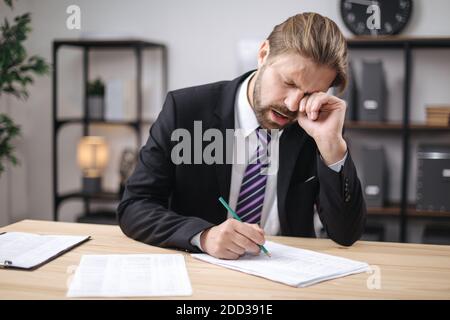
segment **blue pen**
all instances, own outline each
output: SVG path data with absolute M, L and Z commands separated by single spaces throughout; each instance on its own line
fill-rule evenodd
M 243 222 L 242 221 L 239 216 L 235 213 L 222 197 L 219 197 L 219 200 L 226 209 L 232 214 L 233 218 L 241 222 Z M 263 252 L 269 257 L 271 257 L 271 256 L 267 249 L 262 245 L 258 245 Z

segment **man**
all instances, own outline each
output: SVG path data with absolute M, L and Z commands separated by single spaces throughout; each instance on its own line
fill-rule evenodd
M 342 136 L 346 105 L 344 101 L 326 93 L 330 87 L 336 86 L 343 90 L 346 84 L 347 52 L 345 39 L 334 22 L 316 13 L 303 13 L 292 17 L 276 27 L 260 47 L 258 54 L 258 70 L 247 73 L 232 81 L 226 81 L 169 92 L 160 115 L 151 128 L 149 139 L 140 152 L 139 161 L 134 173 L 128 180 L 123 198 L 118 208 L 118 219 L 123 232 L 134 239 L 153 245 L 207 253 L 218 258 L 235 259 L 246 253 L 258 254 L 266 235 L 311 237 L 315 236 L 313 220 L 315 206 L 329 237 L 341 245 L 349 246 L 359 239 L 363 231 L 366 211 L 359 180 L 346 143 Z M 240 129 L 246 139 L 257 136 L 257 142 L 249 145 L 249 152 L 257 158 L 262 150 L 268 150 L 269 145 L 276 146 L 278 169 L 275 174 L 263 175 L 261 163 L 249 163 L 175 164 L 171 156 L 175 143 L 171 133 L 181 128 L 194 135 L 196 121 L 201 121 L 202 129 L 217 128 L 225 135 L 227 129 Z M 233 220 L 217 199 L 223 196 L 244 222 Z M 261 129 L 280 129 L 279 135 L 261 137 Z

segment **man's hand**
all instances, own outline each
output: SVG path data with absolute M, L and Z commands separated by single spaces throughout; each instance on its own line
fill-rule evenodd
M 264 232 L 257 224 L 242 223 L 234 219 L 229 219 L 219 225 L 206 230 L 202 233 L 200 239 L 203 250 L 210 255 L 222 259 L 228 259 L 232 260 L 237 259 L 246 252 L 259 255 L 260 249 L 258 245 L 263 245 L 265 241 Z
M 303 98 L 300 102 L 298 117 L 298 123 L 315 141 L 325 164 L 330 165 L 340 160 L 344 157 L 347 150 L 347 146 L 342 136 L 342 132 L 344 123 L 346 106 L 345 101 L 327 93 L 317 92 Z

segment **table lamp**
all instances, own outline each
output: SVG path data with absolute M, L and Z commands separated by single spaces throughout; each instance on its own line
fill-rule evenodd
M 83 172 L 82 184 L 84 193 L 96 193 L 101 191 L 101 177 L 108 161 L 108 147 L 104 138 L 99 136 L 85 136 L 80 141 L 78 145 L 77 154 L 78 165 L 79 165 Z

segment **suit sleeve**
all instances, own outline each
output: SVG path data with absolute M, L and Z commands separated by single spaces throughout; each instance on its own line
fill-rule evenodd
M 361 185 L 353 162 L 349 151 L 344 164 L 340 172 L 332 171 L 320 158 L 320 156 L 317 157 L 317 169 L 319 181 L 319 193 L 317 203 L 317 207 L 320 218 L 326 230 L 329 237 L 340 245 L 349 246 L 359 239 L 363 233 L 366 217 L 366 207 L 361 188 Z
M 168 209 L 169 200 L 175 181 L 175 165 L 171 160 L 171 134 L 176 128 L 176 111 L 174 97 L 169 93 L 164 104 L 163 108 L 156 121 L 151 127 L 149 137 L 144 147 L 140 150 L 137 164 L 135 170 L 128 180 L 123 197 L 117 209 L 119 225 L 123 232 L 128 236 L 136 240 L 155 246 L 176 248 L 196 252 L 201 252 L 198 248 L 192 245 L 189 241 L 199 232 L 214 225 L 200 218 L 183 216 Z

